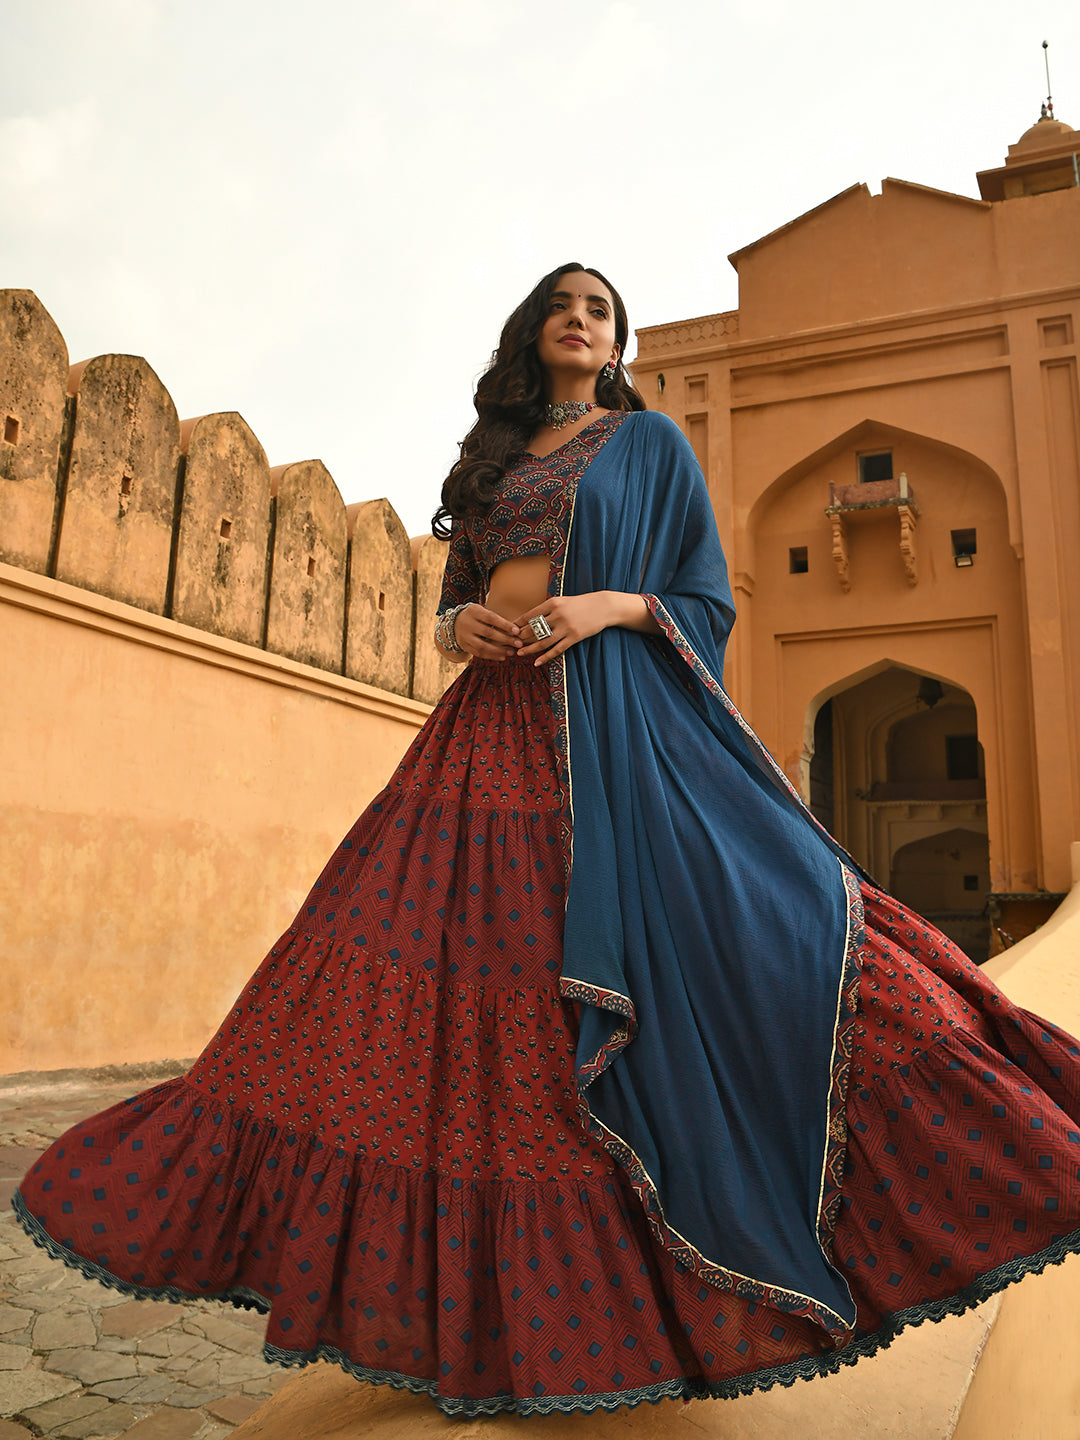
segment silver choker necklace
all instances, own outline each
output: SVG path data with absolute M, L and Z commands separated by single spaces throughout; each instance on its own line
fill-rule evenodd
M 545 412 L 545 421 L 548 426 L 557 431 L 576 420 L 581 418 L 594 408 L 598 408 L 599 402 L 565 401 L 547 404 Z

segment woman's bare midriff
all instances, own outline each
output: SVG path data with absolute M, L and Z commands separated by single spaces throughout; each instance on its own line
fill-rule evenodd
M 486 606 L 506 619 L 514 621 L 547 598 L 551 558 L 543 555 L 508 559 L 498 564 L 490 574 Z

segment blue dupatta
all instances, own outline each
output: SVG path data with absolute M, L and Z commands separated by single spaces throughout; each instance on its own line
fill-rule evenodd
M 578 483 L 560 589 L 568 594 L 606 589 L 643 593 L 663 633 L 657 638 L 613 627 L 572 647 L 564 657 L 565 763 L 573 829 L 561 989 L 582 1004 L 577 1079 L 590 1127 L 630 1175 L 660 1240 L 706 1281 L 812 1317 L 840 1344 L 855 1322 L 855 1304 L 827 1253 L 843 1156 L 844 1030 L 854 1006 L 854 951 L 861 938 L 858 888 L 849 860 L 814 820 L 721 688 L 723 653 L 734 615 L 716 524 L 700 469 L 681 431 L 662 414 L 631 414 L 601 448 Z

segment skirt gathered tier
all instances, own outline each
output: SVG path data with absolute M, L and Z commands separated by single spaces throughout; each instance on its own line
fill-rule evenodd
M 658 1243 L 624 1171 L 585 1133 L 574 1074 L 577 1011 L 559 992 L 565 876 L 560 793 L 548 677 L 528 664 L 472 662 L 445 695 L 385 788 L 337 848 L 291 927 L 268 955 L 191 1071 L 75 1126 L 33 1166 L 14 1202 L 27 1231 L 56 1256 L 128 1294 L 158 1298 L 217 1297 L 267 1312 L 266 1358 L 289 1366 L 330 1358 L 359 1378 L 428 1394 L 450 1414 L 588 1410 L 681 1396 L 729 1396 L 830 1371 L 878 1349 L 906 1325 L 961 1310 L 1080 1246 L 1080 1052 L 1071 1037 L 1010 1004 L 950 941 L 890 897 L 864 885 L 866 933 L 848 1092 L 846 1169 L 832 1255 L 859 1307 L 855 1338 L 838 1350 L 812 1322 L 703 1282 Z

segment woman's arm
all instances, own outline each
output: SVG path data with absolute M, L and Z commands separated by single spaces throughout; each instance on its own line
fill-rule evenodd
M 448 659 L 455 663 L 464 663 L 474 656 L 485 659 L 504 660 L 516 650 L 519 627 L 478 602 L 468 602 L 457 610 L 452 621 L 451 634 L 457 648 L 452 648 L 449 643 L 444 643 L 443 635 L 437 625 L 435 637 L 436 648 Z
M 522 630 L 537 616 L 543 615 L 552 631 L 550 636 L 527 643 L 518 642 L 520 655 L 533 659 L 536 665 L 547 663 L 578 641 L 612 626 L 634 630 L 645 634 L 659 634 L 660 630 L 642 595 L 615 591 L 599 591 L 579 595 L 550 597 L 518 619 L 517 627 Z
M 515 649 L 516 626 L 483 605 L 485 581 L 465 526 L 456 519 L 452 527 L 437 615 L 434 643 L 440 653 L 455 664 L 462 664 L 474 657 L 499 660 L 506 659 Z

